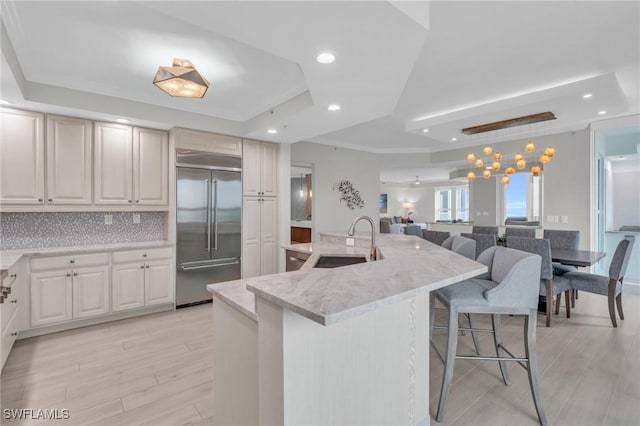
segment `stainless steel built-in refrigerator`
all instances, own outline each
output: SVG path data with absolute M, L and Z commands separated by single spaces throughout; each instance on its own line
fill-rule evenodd
M 242 196 L 241 173 L 241 159 L 188 150 L 178 150 L 176 166 L 177 246 L 176 303 L 178 307 L 211 301 L 211 294 L 206 291 L 206 284 L 239 279 L 241 275 L 241 214 Z

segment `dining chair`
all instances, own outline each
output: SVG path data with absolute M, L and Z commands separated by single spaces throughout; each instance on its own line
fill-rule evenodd
M 604 295 L 608 297 L 608 305 L 610 318 L 614 328 L 617 327 L 616 315 L 615 311 L 616 305 L 620 319 L 624 320 L 624 315 L 622 307 L 622 297 L 623 281 L 629 261 L 635 240 L 635 236 L 627 235 L 624 239 L 619 242 L 610 263 L 609 272 L 608 276 L 605 276 L 583 272 L 574 271 L 565 273 L 562 277 L 569 281 L 571 288 L 596 294 Z
M 538 378 L 536 343 L 538 288 L 541 260 L 540 256 L 504 247 L 495 246 L 484 251 L 477 260 L 488 267 L 488 273 L 430 292 L 431 319 L 430 343 L 440 358 L 445 364 L 436 421 L 441 422 L 444 416 L 456 359 L 472 359 L 498 361 L 503 380 L 506 386 L 511 383 L 505 361 L 514 361 L 527 370 L 531 390 L 539 422 L 543 425 L 547 424 L 542 402 Z M 457 355 L 458 319 L 460 313 L 490 314 L 492 319 L 492 328 L 475 330 L 493 333 L 496 357 Z M 524 315 L 524 341 L 525 353 L 524 357 L 516 357 L 503 346 L 501 333 L 500 318 L 502 314 Z M 436 298 L 449 310 L 446 354 L 446 358 L 442 357 L 432 339 L 434 324 L 434 308 Z
M 497 244 L 497 240 L 496 235 L 492 234 L 462 233 L 461 232 L 461 236 L 473 239 L 476 241 L 476 258 L 485 250 Z
M 477 234 L 491 234 L 496 236 L 496 238 L 498 237 L 499 233 L 498 226 L 481 226 L 477 225 L 479 226 L 473 226 L 472 229 L 472 233 Z
M 560 302 L 561 293 L 565 293 L 566 315 L 569 319 L 571 315 L 570 291 L 571 289 L 570 281 L 562 276 L 554 275 L 552 265 L 550 243 L 548 239 L 542 239 L 507 236 L 507 247 L 529 253 L 538 254 L 541 258 L 541 264 L 539 290 L 539 294 L 546 297 L 546 327 L 550 327 L 551 323 L 551 309 L 554 299 L 557 295 L 555 314 L 559 314 Z
M 505 234 L 507 237 L 512 236 L 535 238 L 535 229 L 533 228 L 511 227 L 506 227 L 505 230 Z
M 560 249 L 579 250 L 580 240 L 580 231 L 576 230 L 547 230 L 546 228 L 543 232 L 543 238 L 548 239 L 550 242 L 552 249 Z M 578 271 L 578 267 L 571 265 L 565 265 L 558 262 L 553 262 L 553 270 L 555 275 L 562 275 L 568 272 Z M 571 289 L 571 302 L 572 308 L 575 308 L 575 301 L 578 296 L 578 291 Z
M 446 239 L 450 237 L 450 232 L 438 231 L 428 230 L 426 229 L 422 231 L 423 235 L 423 238 L 437 245 L 442 246 L 442 244 Z
M 419 225 L 413 225 L 411 224 L 406 226 L 405 230 L 405 234 L 407 235 L 411 235 L 421 237 L 423 236 L 422 229 Z

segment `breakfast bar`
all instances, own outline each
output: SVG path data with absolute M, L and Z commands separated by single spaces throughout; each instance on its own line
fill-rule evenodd
M 231 424 L 248 420 L 262 425 L 281 424 L 429 424 L 428 368 L 429 364 L 429 292 L 485 272 L 485 266 L 418 238 L 398 235 L 380 235 L 378 239 L 379 261 L 367 260 L 371 242 L 369 238 L 333 233 L 323 233 L 319 242 L 284 247 L 311 255 L 299 271 L 271 275 L 207 286 L 214 297 L 214 420 L 216 424 Z M 315 267 L 322 258 L 331 256 L 334 260 L 358 256 L 363 262 L 335 268 Z M 233 390 L 228 385 L 232 375 L 236 384 Z

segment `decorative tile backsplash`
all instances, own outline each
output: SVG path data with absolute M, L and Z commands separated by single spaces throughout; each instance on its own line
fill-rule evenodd
M 166 239 L 165 232 L 166 212 L 134 212 L 140 215 L 140 224 L 133 224 L 133 212 L 84 212 L 76 213 L 48 212 L 46 213 L 0 213 L 0 250 L 43 247 L 53 247 L 131 242 L 149 241 Z M 105 214 L 112 215 L 112 225 L 105 225 Z

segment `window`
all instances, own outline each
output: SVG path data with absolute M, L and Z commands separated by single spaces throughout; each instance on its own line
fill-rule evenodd
M 522 220 L 533 221 L 537 221 L 541 220 L 541 180 L 539 176 L 534 176 L 530 173 L 515 173 L 510 176 L 510 183 L 503 186 L 504 190 L 504 214 L 505 218 L 518 218 Z
M 458 220 L 469 221 L 469 187 L 461 187 L 456 189 L 456 213 L 455 218 Z
M 441 189 L 436 191 L 436 220 L 452 220 L 451 193 L 451 189 Z

